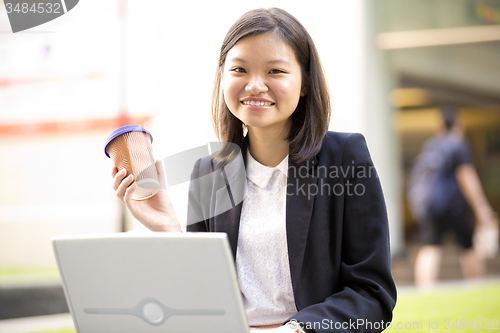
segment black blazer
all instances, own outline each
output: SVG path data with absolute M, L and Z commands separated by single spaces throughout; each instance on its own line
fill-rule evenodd
M 359 134 L 328 132 L 324 138 L 320 152 L 310 160 L 297 164 L 289 158 L 286 207 L 286 225 L 289 261 L 293 291 L 298 312 L 288 320 L 295 319 L 318 332 L 348 331 L 357 332 L 380 332 L 391 321 L 396 299 L 396 289 L 391 275 L 388 224 L 385 203 L 381 187 L 363 136 Z M 241 161 L 223 166 L 207 157 L 197 161 L 192 174 L 192 179 L 213 175 L 203 184 L 191 181 L 189 193 L 188 231 L 226 232 L 235 258 L 236 254 L 240 217 L 246 177 L 240 163 L 245 163 L 246 143 L 242 148 Z

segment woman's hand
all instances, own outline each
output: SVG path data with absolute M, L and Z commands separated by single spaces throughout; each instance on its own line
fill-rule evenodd
M 135 218 L 152 231 L 181 231 L 180 224 L 176 216 L 169 196 L 166 189 L 165 182 L 165 175 L 160 160 L 156 160 L 156 166 L 160 180 L 161 188 L 154 196 L 144 200 L 135 200 L 131 198 L 137 186 L 134 178 L 132 174 L 125 178 L 126 170 L 119 170 L 115 167 L 112 168 L 112 175 L 113 179 L 112 186 L 118 198 L 123 202 L 134 218 Z

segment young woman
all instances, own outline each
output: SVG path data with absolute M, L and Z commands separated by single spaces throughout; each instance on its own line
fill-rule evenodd
M 378 178 L 362 135 L 328 132 L 330 113 L 329 93 L 317 51 L 309 34 L 295 18 L 280 8 L 251 10 L 245 14 L 231 27 L 222 45 L 216 76 L 212 107 L 215 132 L 221 141 L 236 144 L 240 149 L 246 170 L 243 175 L 246 190 L 233 181 L 238 178 L 238 169 L 230 168 L 227 160 L 237 159 L 217 154 L 199 160 L 193 170 L 193 179 L 217 171 L 221 176 L 205 184 L 191 183 L 189 197 L 188 231 L 226 232 L 232 248 L 248 321 L 252 327 L 271 328 L 277 332 L 331 332 L 335 331 L 380 332 L 390 323 L 397 294 L 391 274 L 386 207 Z M 136 187 L 132 175 L 124 179 L 125 172 L 113 168 L 113 188 L 135 218 L 153 231 L 181 231 L 167 193 L 163 190 L 146 201 L 133 201 L 131 196 Z M 231 205 L 217 213 L 217 208 L 223 198 L 230 197 Z M 242 193 L 246 193 L 243 200 L 233 200 Z

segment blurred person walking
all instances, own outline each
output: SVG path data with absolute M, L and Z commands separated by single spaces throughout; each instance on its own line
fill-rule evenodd
M 441 108 L 442 122 L 436 135 L 424 143 L 422 152 L 417 158 L 411 176 L 408 196 L 412 213 L 419 223 L 420 227 L 420 239 L 422 246 L 418 253 L 415 264 L 415 282 L 417 286 L 424 288 L 431 287 L 438 279 L 442 253 L 443 236 L 449 231 L 453 231 L 463 250 L 460 262 L 464 279 L 474 279 L 483 277 L 485 273 L 485 265 L 483 259 L 479 257 L 474 249 L 472 240 L 473 236 L 474 224 L 469 212 L 471 207 L 476 219 L 476 227 L 483 226 L 491 226 L 494 222 L 494 213 L 485 196 L 473 162 L 468 143 L 464 136 L 464 129 L 457 115 L 456 109 L 452 107 Z

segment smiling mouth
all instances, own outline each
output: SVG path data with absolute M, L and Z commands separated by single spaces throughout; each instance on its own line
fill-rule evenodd
M 272 102 L 254 101 L 241 101 L 240 103 L 243 105 L 261 106 L 272 106 L 276 104 Z

